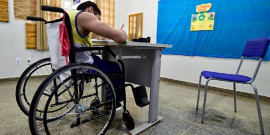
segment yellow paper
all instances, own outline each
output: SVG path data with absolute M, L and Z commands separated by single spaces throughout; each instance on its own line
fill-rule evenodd
M 215 12 L 211 12 L 207 13 L 197 14 L 192 14 L 191 23 L 191 31 L 196 31 L 209 30 L 213 30 L 214 28 Z

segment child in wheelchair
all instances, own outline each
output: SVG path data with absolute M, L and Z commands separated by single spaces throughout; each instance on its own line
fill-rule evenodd
M 90 1 L 86 1 L 78 6 L 76 10 L 70 11 L 68 14 L 71 21 L 73 38 L 75 47 L 81 47 L 92 46 L 91 38 L 93 32 L 98 35 L 111 39 L 118 43 L 125 43 L 127 40 L 127 35 L 124 30 L 118 29 L 120 30 L 114 29 L 107 24 L 100 21 L 101 14 L 100 10 L 96 4 Z M 100 57 L 94 55 L 87 52 L 76 52 L 76 62 L 84 62 L 93 64 L 97 66 L 103 70 L 108 75 L 112 74 L 116 74 L 120 75 L 121 71 L 120 67 L 118 63 L 100 59 Z M 120 87 L 124 85 L 123 78 L 118 76 L 111 78 L 113 84 L 115 88 L 120 88 L 116 90 L 117 102 L 119 106 L 119 102 L 123 101 L 125 97 L 125 89 Z M 137 103 L 142 105 L 139 106 L 144 106 L 148 104 L 148 102 L 143 100 L 141 101 L 137 101 L 140 99 L 136 99 Z M 143 93 L 146 95 L 145 91 L 142 87 L 138 87 L 136 91 Z M 134 94 L 138 96 L 134 98 L 138 98 L 139 96 L 144 96 L 141 94 Z
M 60 49 L 60 43 L 62 37 L 60 31 L 60 42 L 57 34 L 59 31 L 59 22 L 47 23 L 46 21 L 49 48 L 51 56 L 51 60 L 52 68 L 57 70 L 47 77 L 39 87 L 36 92 L 31 103 L 29 114 L 29 122 L 31 131 L 34 135 L 40 133 L 36 120 L 44 120 L 44 128 L 47 134 L 59 131 L 51 131 L 50 128 L 54 128 L 54 126 L 51 127 L 50 121 L 54 121 L 59 124 L 58 120 L 69 119 L 69 118 L 65 116 L 76 115 L 77 123 L 73 120 L 66 124 L 71 127 L 71 129 L 85 123 L 92 121 L 101 117 L 109 115 L 107 123 L 104 123 L 104 126 L 99 134 L 105 134 L 113 119 L 115 110 L 123 100 L 123 119 L 124 123 L 128 129 L 133 129 L 135 126 L 134 120 L 126 109 L 126 100 L 125 87 L 130 86 L 132 89 L 137 106 L 143 107 L 149 104 L 145 87 L 141 86 L 135 88 L 130 84 L 125 84 L 124 65 L 121 60 L 117 60 L 118 63 L 110 61 L 104 60 L 90 52 L 89 49 L 95 48 L 91 41 L 92 33 L 111 39 L 118 43 L 125 43 L 127 39 L 126 33 L 122 30 L 117 30 L 111 27 L 107 24 L 100 21 L 101 12 L 100 11 L 96 4 L 90 1 L 86 1 L 78 6 L 77 10 L 70 11 L 67 15 L 62 9 L 43 6 L 43 11 L 59 12 L 64 13 L 63 22 L 66 26 L 68 35 L 67 36 L 70 42 L 67 47 L 62 45 Z M 84 85 L 88 83 L 89 85 L 93 84 L 94 93 L 85 93 Z M 101 115 L 83 119 L 81 116 L 85 115 L 89 116 L 88 110 Z M 70 52 L 70 54 L 64 54 L 66 61 L 68 56 L 71 63 L 65 67 L 65 58 L 58 52 Z M 100 106 L 104 106 L 104 109 L 109 111 L 104 113 L 96 111 L 101 107 Z M 99 94 L 103 92 L 105 88 L 105 102 Z M 47 99 L 44 108 L 39 106 L 43 103 L 43 99 Z M 90 99 L 92 97 L 94 98 L 89 105 L 85 99 Z M 44 21 L 41 19 L 33 18 L 33 20 Z M 64 110 L 64 111 L 54 114 L 58 110 Z M 43 117 L 41 114 L 38 117 L 37 113 L 43 113 L 44 113 Z M 58 84 L 56 79 L 60 79 L 60 83 Z M 87 48 L 89 50 L 77 50 Z M 109 50 L 110 54 L 114 53 Z M 51 89 L 51 91 L 47 91 L 47 89 Z M 66 121 L 62 120 L 64 124 Z M 101 88 L 100 92 L 97 91 Z M 109 51 L 105 49 L 104 51 Z M 97 83 L 98 81 L 102 83 Z M 60 100 L 62 96 L 62 101 Z
M 96 4 L 90 1 L 86 1 L 78 6 L 76 10 L 70 11 L 68 14 L 70 18 L 71 22 L 73 38 L 75 48 L 86 47 L 92 47 L 92 41 L 91 43 L 92 36 L 92 32 L 95 32 L 97 34 L 114 40 L 115 42 L 122 43 L 126 42 L 127 38 L 127 37 L 126 33 L 122 30 L 117 30 L 112 28 L 107 24 L 100 21 L 101 14 L 100 10 Z M 89 52 L 78 52 L 75 54 L 76 58 L 76 63 L 88 63 L 96 65 L 98 67 L 103 70 L 106 74 L 110 75 L 111 74 L 118 74 L 118 76 L 114 77 L 111 78 L 113 84 L 115 88 L 118 88 L 124 85 L 123 79 L 120 75 L 121 75 L 121 71 L 120 67 L 118 63 L 105 60 L 103 60 L 99 57 Z M 125 98 L 125 89 L 121 88 L 123 89 L 120 89 L 116 90 L 117 101 L 117 105 L 120 106 L 120 102 Z

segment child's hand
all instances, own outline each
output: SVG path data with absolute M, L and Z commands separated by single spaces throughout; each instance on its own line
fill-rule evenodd
M 119 44 L 124 45 L 127 43 L 127 37 L 128 39 L 126 32 L 120 29 L 118 35 L 116 39 L 113 40 Z
M 127 43 L 127 41 L 126 41 L 122 43 L 120 44 L 122 45 L 126 45 Z

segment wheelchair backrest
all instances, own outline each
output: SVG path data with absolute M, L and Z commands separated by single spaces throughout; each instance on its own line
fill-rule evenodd
M 45 6 L 41 6 L 41 10 L 44 11 L 55 12 L 62 13 L 62 14 L 66 13 L 65 20 L 62 18 L 48 22 L 42 18 L 32 17 L 28 17 L 28 20 L 40 21 L 44 21 L 47 30 L 47 34 L 49 50 L 51 58 L 51 60 L 52 68 L 56 70 L 57 69 L 66 65 L 66 60 L 64 56 L 61 56 L 61 46 L 59 32 L 59 25 L 64 22 L 67 29 L 68 36 L 70 44 L 69 62 L 71 63 L 75 63 L 75 54 L 74 50 L 73 43 L 72 29 L 70 19 L 66 11 L 61 8 L 55 7 Z

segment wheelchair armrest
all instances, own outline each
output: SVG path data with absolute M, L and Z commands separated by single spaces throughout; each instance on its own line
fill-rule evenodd
M 34 21 L 39 21 L 47 23 L 47 21 L 43 18 L 37 17 L 27 16 L 27 20 Z
M 62 8 L 49 6 L 43 5 L 41 7 L 42 12 L 43 11 L 55 12 L 64 13 L 64 10 Z
M 105 47 L 81 47 L 79 48 L 74 48 L 74 52 L 79 52 L 88 51 L 92 51 L 96 50 L 100 51 L 101 50 L 106 51 L 115 58 L 116 58 L 116 56 L 109 48 Z
M 74 48 L 74 52 L 78 52 L 89 51 L 99 50 L 97 51 L 102 50 L 107 51 L 108 53 L 116 59 L 116 54 L 109 48 L 105 46 L 106 47 L 86 47 Z M 120 60 L 116 60 L 120 63 L 122 70 L 122 75 L 125 76 L 125 67 L 123 62 L 119 59 Z M 122 81 L 125 82 L 125 79 Z

